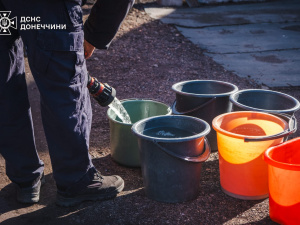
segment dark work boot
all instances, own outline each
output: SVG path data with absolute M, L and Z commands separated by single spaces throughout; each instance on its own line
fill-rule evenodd
M 58 190 L 57 195 L 56 203 L 57 205 L 66 207 L 73 206 L 82 202 L 86 201 L 90 201 L 105 200 L 113 198 L 124 189 L 124 182 L 122 178 L 116 175 L 110 176 L 102 176 L 99 171 L 94 174 L 94 178 L 88 186 L 82 190 L 75 194 L 71 194 Z
M 34 185 L 33 187 L 19 187 L 21 186 L 17 185 L 17 200 L 22 203 L 26 203 L 31 204 L 36 203 L 39 201 L 40 197 L 40 192 L 41 186 L 45 183 L 44 172 Z

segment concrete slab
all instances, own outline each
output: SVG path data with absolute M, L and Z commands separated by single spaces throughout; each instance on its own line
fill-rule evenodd
M 260 83 L 264 84 L 270 87 L 284 87 L 289 86 L 291 87 L 296 86 L 300 86 L 300 49 L 296 50 L 275 51 L 251 53 L 231 54 L 211 54 L 207 53 L 208 56 L 212 57 L 214 61 L 218 62 L 220 64 L 226 69 L 235 73 L 242 77 L 248 77 L 253 79 Z
M 234 5 L 230 4 L 218 6 L 208 6 L 196 8 L 145 8 L 146 12 L 152 17 L 160 20 L 165 23 L 174 24 L 180 32 L 194 43 L 206 51 L 204 52 L 225 68 L 234 72 L 241 77 L 249 77 L 270 87 L 300 86 L 300 0 L 278 0 L 262 3 L 240 4 Z
M 286 0 L 288 1 L 271 2 L 251 4 L 231 5 L 213 6 L 209 6 L 197 8 L 172 8 L 146 7 L 145 10 L 152 18 L 159 19 L 163 22 L 168 24 L 172 24 L 183 27 L 198 28 L 210 26 L 231 25 L 259 23 L 276 23 L 287 22 L 300 21 L 300 6 L 299 1 L 295 0 Z
M 192 29 L 188 28 L 176 27 L 180 32 L 194 43 L 211 53 L 231 53 L 254 52 L 277 50 L 300 49 L 300 22 L 292 22 L 294 23 L 255 24 L 231 26 L 211 27 Z

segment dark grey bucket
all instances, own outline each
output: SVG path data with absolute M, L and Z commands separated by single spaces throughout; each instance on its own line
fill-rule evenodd
M 289 130 L 290 134 L 295 132 L 297 129 L 297 121 L 294 115 L 294 113 L 300 109 L 300 104 L 298 100 L 293 97 L 283 93 L 275 91 L 268 90 L 254 89 L 247 89 L 236 92 L 230 96 L 230 100 L 233 104 L 233 111 L 257 111 L 269 113 L 273 114 L 283 119 L 289 123 Z
M 217 116 L 224 113 L 230 112 L 232 108 L 232 105 L 229 100 L 230 95 L 238 91 L 238 87 L 230 83 L 225 82 L 221 81 L 209 80 L 192 80 L 190 81 L 185 81 L 177 83 L 172 86 L 173 91 L 175 91 L 176 95 L 176 99 L 172 107 L 172 113 L 175 115 L 187 115 L 196 117 L 204 120 L 209 123 L 210 127 L 212 124 L 212 120 Z M 207 137 L 211 146 L 212 151 L 217 151 L 217 142 L 216 133 L 213 129 Z
M 133 133 L 137 135 L 141 162 L 141 166 L 146 194 L 148 198 L 158 201 L 172 203 L 188 201 L 196 198 L 199 192 L 202 161 L 203 162 L 208 159 L 210 152 L 209 144 L 205 137 L 210 132 L 210 128 L 209 124 L 202 120 L 197 118 L 186 116 L 157 116 L 142 120 L 134 124 L 132 128 Z M 190 136 L 180 137 L 158 137 L 155 135 L 144 134 L 149 130 L 154 128 L 161 129 L 175 128 L 188 131 L 194 134 Z
M 233 111 L 259 111 L 269 113 L 282 113 L 292 115 L 300 109 L 300 105 L 299 101 L 291 96 L 280 92 L 267 90 L 255 89 L 249 89 L 245 90 L 241 90 L 236 92 L 230 96 L 230 100 L 233 104 Z

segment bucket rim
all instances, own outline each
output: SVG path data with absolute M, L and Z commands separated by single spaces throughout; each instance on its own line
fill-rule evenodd
M 280 92 L 271 90 L 255 89 L 243 89 L 245 90 L 240 90 L 230 95 L 230 96 L 229 100 L 235 105 L 241 108 L 249 110 L 264 112 L 275 113 L 286 113 L 293 112 L 293 113 L 299 110 L 300 108 L 300 102 L 295 98 L 287 94 Z M 290 109 L 276 110 L 262 109 L 249 106 L 243 104 L 237 101 L 235 98 L 238 94 L 244 93 L 248 93 L 246 92 L 259 92 L 270 93 L 275 94 L 282 95 L 290 99 L 294 102 L 295 102 L 295 106 L 294 107 Z
M 125 99 L 119 100 L 121 103 L 126 102 L 136 102 L 145 101 L 149 101 L 161 104 L 161 105 L 165 105 L 167 108 L 168 113 L 165 115 L 171 115 L 172 111 L 172 110 L 169 105 L 166 104 L 160 101 L 154 99 L 142 98 L 132 98 L 128 99 Z M 109 116 L 109 112 L 113 110 L 112 109 L 108 107 L 106 115 L 109 120 L 119 124 L 130 126 L 131 126 L 135 123 L 125 123 L 121 121 L 118 121 L 113 119 Z
M 238 91 L 238 87 L 235 85 L 231 83 L 217 80 L 189 80 L 187 81 L 183 81 L 176 83 L 172 85 L 172 90 L 176 93 L 187 96 L 202 97 L 210 98 L 211 97 L 219 97 L 228 96 Z M 177 86 L 182 85 L 189 83 L 193 83 L 192 82 L 206 83 L 211 82 L 225 84 L 228 86 L 230 86 L 234 89 L 232 91 L 218 94 L 202 94 L 192 93 L 180 91 L 176 89 Z
M 276 167 L 282 169 L 296 171 L 300 171 L 300 164 L 298 164 L 286 163 L 275 160 L 271 157 L 271 153 L 275 151 L 279 148 L 281 148 L 289 145 L 294 143 L 295 142 L 300 142 L 300 137 L 293 139 L 275 146 L 269 148 L 265 151 L 264 155 L 264 159 L 265 161 L 268 165 Z
M 212 126 L 215 131 L 230 137 L 239 138 L 237 139 L 242 139 L 246 140 L 248 138 L 266 137 L 268 136 L 266 135 L 264 136 L 260 135 L 254 136 L 256 135 L 244 135 L 233 133 L 223 129 L 219 126 L 218 127 L 217 122 L 220 118 L 230 114 L 242 114 L 249 113 L 262 114 L 271 117 L 275 118 L 279 121 L 280 121 L 285 125 L 284 130 L 284 131 L 288 129 L 288 123 L 284 120 L 274 115 L 267 113 L 263 112 L 251 111 L 236 111 L 234 112 L 230 112 L 222 114 L 214 118 L 212 122 Z M 276 135 L 275 133 L 274 135 Z
M 205 137 L 211 130 L 210 125 L 205 121 L 201 119 L 195 117 L 183 115 L 161 115 L 159 116 L 149 117 L 136 122 L 137 123 L 134 123 L 131 129 L 133 133 L 137 136 L 142 138 L 145 140 L 155 141 L 157 142 L 170 143 L 188 141 L 193 140 L 201 137 Z M 167 119 L 168 118 L 176 118 L 174 117 L 181 118 L 186 118 L 194 120 L 202 123 L 205 124 L 206 128 L 200 133 L 191 136 L 180 138 L 165 138 L 153 137 L 145 135 L 141 133 L 137 132 L 137 127 L 141 125 L 143 123 L 147 122 L 151 120 L 154 120 L 158 118 L 162 118 L 163 117 Z

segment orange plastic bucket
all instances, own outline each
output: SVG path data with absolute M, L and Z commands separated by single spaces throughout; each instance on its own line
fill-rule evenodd
M 217 133 L 217 138 L 219 157 L 220 183 L 223 191 L 230 196 L 237 198 L 249 200 L 262 199 L 268 197 L 268 176 L 267 165 L 263 159 L 263 152 L 270 147 L 283 142 L 283 137 L 288 135 L 293 132 L 288 128 L 288 124 L 282 119 L 273 115 L 261 112 L 242 111 L 240 112 L 233 112 L 220 115 L 214 119 L 212 124 Z
M 265 156 L 264 158 L 268 165 L 269 181 L 269 202 L 270 218 L 274 221 L 281 224 L 297 225 L 300 224 L 300 138 L 296 138 L 282 144 L 270 148 L 265 152 Z

